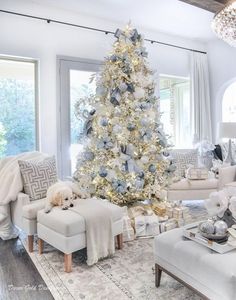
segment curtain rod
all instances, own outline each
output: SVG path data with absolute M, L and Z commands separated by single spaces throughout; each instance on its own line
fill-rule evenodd
M 0 10 L 0 12 L 19 16 L 29 18 L 45 21 L 49 24 L 49 23 L 53 23 L 70 26 L 88 30 L 105 33 L 106 34 L 113 34 L 114 36 L 114 32 L 97 28 L 76 24 L 60 21 L 58 20 L 41 17 L 36 16 L 27 14 L 24 14 L 16 12 L 5 10 Z M 155 40 L 148 39 L 144 38 L 144 40 L 149 42 L 152 44 L 156 43 L 157 44 L 163 45 L 180 49 L 195 52 L 205 54 L 207 54 L 207 52 L 202 51 L 185 47 L 180 46 L 173 44 L 163 42 Z

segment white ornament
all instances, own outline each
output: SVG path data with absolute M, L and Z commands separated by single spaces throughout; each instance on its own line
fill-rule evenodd
M 106 178 L 109 182 L 112 182 L 112 180 L 117 179 L 117 175 L 115 171 L 113 170 L 109 170 Z
M 138 100 L 144 98 L 145 96 L 145 90 L 143 88 L 137 87 L 135 88 L 135 92 L 133 93 L 136 100 L 137 99 Z
M 122 130 L 122 126 L 121 126 L 118 124 L 116 124 L 113 128 L 113 133 L 115 133 L 116 134 L 121 132 Z
M 149 162 L 149 157 L 147 156 L 142 156 L 140 160 L 141 160 L 141 162 L 145 164 Z

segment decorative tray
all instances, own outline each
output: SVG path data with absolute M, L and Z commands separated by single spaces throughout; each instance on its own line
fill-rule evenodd
M 199 232 L 198 226 L 200 222 L 196 222 L 198 223 L 189 224 L 183 227 L 183 233 L 184 237 L 185 237 L 192 240 L 209 248 L 217 252 L 218 253 L 222 254 L 233 250 L 236 249 L 236 243 L 234 246 L 229 244 L 227 241 L 222 241 L 224 242 L 218 241 L 214 241 L 202 236 Z

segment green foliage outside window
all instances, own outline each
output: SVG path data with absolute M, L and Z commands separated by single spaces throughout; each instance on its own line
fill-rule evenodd
M 32 81 L 27 80 L 5 79 L 0 79 L 0 157 L 4 156 L 13 155 L 27 151 L 31 151 L 35 149 L 35 119 L 34 86 Z

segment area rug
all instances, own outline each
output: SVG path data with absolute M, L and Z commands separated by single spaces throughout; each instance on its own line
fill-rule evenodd
M 144 300 L 153 300 L 157 299 L 164 300 L 184 300 L 182 299 L 200 300 L 200 297 L 167 275 L 163 274 L 160 288 L 155 288 L 154 279 L 153 239 L 138 239 L 134 241 L 125 243 L 122 250 L 117 250 L 114 257 L 101 261 L 92 267 L 88 267 L 85 262 L 87 253 L 83 250 L 73 254 L 73 271 L 65 274 L 63 266 L 63 254 L 45 243 L 44 252 L 41 256 L 37 252 L 37 242 L 34 246 L 35 251 L 29 254 L 31 258 L 53 296 L 57 300 L 87 299 L 90 300 L 124 300 L 129 299 Z M 206 218 L 206 212 L 203 206 L 203 202 L 192 202 L 187 204 L 192 215 L 192 222 Z M 26 249 L 26 239 L 22 234 L 21 239 Z

